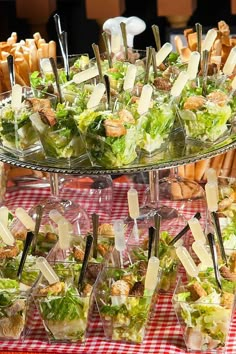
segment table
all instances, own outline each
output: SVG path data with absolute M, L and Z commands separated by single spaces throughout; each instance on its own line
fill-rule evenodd
M 85 344 L 48 343 L 42 326 L 38 318 L 36 319 L 32 330 L 23 342 L 17 341 L 0 341 L 0 353 L 36 353 L 91 354 L 100 354 L 104 353 L 109 354 L 144 354 L 148 353 L 163 354 L 182 354 L 187 353 L 178 323 L 171 302 L 171 295 L 160 295 L 158 303 L 156 304 L 155 311 L 149 324 L 144 342 L 140 345 L 127 343 L 111 342 L 104 340 L 102 325 L 99 319 L 98 313 L 94 313 L 88 332 L 88 336 Z M 14 211 L 16 207 L 21 206 L 27 210 L 41 200 L 50 196 L 50 192 L 49 188 L 34 188 L 8 192 L 6 198 L 6 204 L 10 210 Z M 143 184 L 121 183 L 113 182 L 113 192 L 114 200 L 112 213 L 114 217 L 126 217 L 128 213 L 128 208 L 126 195 L 128 189 L 132 185 L 138 190 L 140 203 L 144 195 L 147 186 Z M 96 207 L 88 197 L 88 193 L 75 190 L 67 189 L 63 190 L 63 197 L 69 197 L 75 201 L 79 202 L 90 214 L 95 211 Z M 203 211 L 204 203 L 200 200 L 193 202 L 186 202 L 183 207 L 182 202 L 175 202 L 166 201 L 164 202 L 178 209 L 182 206 L 184 214 L 187 220 L 197 211 Z M 227 354 L 236 353 L 236 317 L 234 316 L 227 347 Z

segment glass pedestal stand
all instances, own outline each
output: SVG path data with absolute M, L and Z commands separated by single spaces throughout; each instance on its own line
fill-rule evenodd
M 174 208 L 164 205 L 160 199 L 160 186 L 159 171 L 157 170 L 152 170 L 150 171 L 149 172 L 149 192 L 147 196 L 145 205 L 140 208 L 140 217 L 148 216 L 148 215 L 152 216 L 156 213 L 158 213 L 162 218 L 163 219 L 170 219 L 178 217 L 178 210 Z

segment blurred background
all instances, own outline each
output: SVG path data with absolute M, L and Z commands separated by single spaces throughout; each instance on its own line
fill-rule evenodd
M 88 53 L 92 55 L 91 43 L 99 43 L 101 26 L 107 18 L 119 16 L 137 16 L 145 21 L 147 28 L 143 33 L 135 37 L 134 48 L 144 49 L 148 46 L 155 46 L 151 27 L 154 23 L 159 26 L 162 42 L 169 40 L 170 33 L 183 32 L 182 29 L 194 26 L 196 22 L 201 23 L 206 29 L 210 27 L 216 27 L 218 21 L 223 20 L 229 24 L 231 28 L 231 33 L 236 33 L 234 26 L 236 23 L 236 1 L 232 0 L 217 1 L 215 0 L 183 0 L 179 1 L 167 0 L 147 0 L 143 1 L 131 0 L 104 0 L 104 7 L 102 0 L 7 0 L 9 1 L 0 0 L 0 12 L 1 16 L 0 27 L 0 40 L 4 41 L 10 36 L 11 32 L 17 32 L 19 40 L 31 37 L 33 33 L 39 31 L 46 40 L 57 40 L 53 16 L 56 12 L 60 15 L 63 29 L 68 32 L 69 48 L 69 54 L 76 53 Z M 106 6 L 108 2 L 110 6 Z

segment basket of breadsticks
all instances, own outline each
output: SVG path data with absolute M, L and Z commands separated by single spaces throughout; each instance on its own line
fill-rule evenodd
M 23 86 L 30 86 L 30 73 L 34 72 L 39 70 L 40 60 L 43 58 L 47 58 L 51 57 L 56 59 L 56 42 L 52 40 L 48 42 L 43 38 L 41 36 L 39 32 L 33 34 L 33 38 L 19 39 L 16 32 L 12 32 L 9 38 L 5 41 L 0 42 L 0 92 L 5 92 L 10 90 L 11 86 L 8 65 L 8 58 L 10 54 L 13 58 L 15 78 L 15 82 Z
M 219 67 L 225 63 L 231 50 L 236 44 L 236 37 L 231 34 L 229 26 L 224 20 L 219 21 L 215 30 L 217 31 L 217 35 L 212 46 L 210 56 L 210 67 L 212 74 L 215 66 Z M 185 44 L 180 35 L 176 35 L 174 39 L 176 49 L 180 56 L 183 62 L 189 61 L 192 52 L 198 50 L 197 46 L 198 41 L 197 37 L 198 33 L 192 28 L 188 28 L 184 30 L 184 35 L 186 42 Z
M 236 153 L 235 148 L 231 150 L 224 153 L 208 159 L 198 161 L 194 163 L 181 166 L 178 167 L 178 175 L 181 177 L 194 180 L 198 182 L 205 183 L 206 181 L 206 171 L 210 168 L 214 168 L 217 176 L 229 177 L 236 178 Z

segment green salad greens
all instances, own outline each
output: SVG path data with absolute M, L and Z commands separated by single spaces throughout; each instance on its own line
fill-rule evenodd
M 77 289 L 71 285 L 72 286 L 65 286 L 60 293 L 54 294 L 49 291 L 46 296 L 37 296 L 36 301 L 46 329 L 52 340 L 57 340 L 70 341 L 74 342 L 84 340 L 87 326 L 88 315 L 90 299 L 90 296 L 80 296 Z
M 213 90 L 211 87 L 210 93 L 204 98 L 201 93 L 197 95 L 193 89 L 190 89 L 189 92 L 185 92 L 181 101 L 180 106 L 179 114 L 183 124 L 187 138 L 196 139 L 201 141 L 212 142 L 216 141 L 228 132 L 228 124 L 232 115 L 232 111 L 225 92 L 220 90 Z
M 48 59 L 46 59 L 46 69 L 45 71 L 42 64 L 42 71 L 35 71 L 30 74 L 30 84 L 33 89 L 40 90 L 42 94 L 48 93 L 52 94 L 56 94 L 55 85 L 55 78 L 53 72 L 47 67 L 49 66 Z M 73 76 L 81 71 L 85 70 L 89 65 L 89 57 L 86 55 L 82 55 L 75 60 L 69 57 L 69 65 L 72 60 L 74 62 L 70 66 L 70 73 L 69 80 L 73 79 Z M 58 69 L 59 83 L 62 85 L 67 82 L 66 73 L 63 67 Z
M 92 284 L 91 286 L 85 277 L 80 293 L 77 287 L 79 276 L 81 269 L 81 265 L 75 262 L 63 261 L 58 261 L 49 263 L 60 280 L 50 286 L 44 277 L 40 278 L 34 289 L 34 298 L 38 308 L 50 340 L 75 342 L 84 340 L 86 332 L 90 305 L 90 298 L 92 291 Z
M 138 261 L 132 265 L 124 269 L 116 268 L 104 268 L 101 273 L 96 284 L 95 291 L 95 297 L 103 324 L 106 337 L 112 340 L 120 340 L 141 343 L 144 339 L 147 322 L 150 315 L 151 308 L 154 303 L 155 294 L 147 295 L 144 290 L 144 285 L 147 263 L 148 262 Z
M 21 279 L 21 283 L 31 287 L 35 282 L 37 279 L 39 275 L 39 271 L 36 267 L 35 265 L 36 257 L 29 255 L 28 254 L 25 265 L 22 272 Z M 22 251 L 17 257 L 8 259 L 6 259 L 2 267 L 1 272 L 3 276 L 10 279 L 16 280 L 18 279 L 17 274 L 22 254 Z
M 25 150 L 31 147 L 38 141 L 38 137 L 36 132 L 31 123 L 30 118 L 31 113 L 32 115 L 32 110 L 23 103 L 18 109 L 13 109 L 10 103 L 0 107 L 0 137 L 2 141 L 3 146 L 13 149 L 20 150 Z
M 160 234 L 160 241 L 159 246 L 158 257 L 160 261 L 161 274 L 160 279 L 160 283 L 159 287 L 161 291 L 165 292 L 171 290 L 175 286 L 179 264 L 179 260 L 176 254 L 175 247 L 169 245 L 170 240 L 171 242 L 172 236 L 166 231 L 162 231 Z M 147 260 L 148 253 L 147 248 L 146 242 L 144 242 L 144 245 L 139 247 L 133 246 L 130 247 L 131 257 L 134 260 Z
M 151 153 L 161 148 L 162 145 L 166 142 L 168 142 L 168 138 L 173 126 L 175 118 L 175 114 L 171 106 L 171 105 L 163 103 L 161 104 L 154 103 L 153 107 L 149 109 L 149 111 L 138 119 L 138 128 L 140 136 L 139 139 L 138 146 L 142 149 L 149 153 Z
M 106 167 L 117 167 L 129 164 L 133 162 L 137 158 L 137 154 L 136 150 L 138 134 L 135 122 L 126 121 L 119 116 L 119 112 L 105 111 L 97 111 L 85 110 L 84 112 L 75 118 L 79 129 L 84 137 L 87 149 L 93 163 Z
M 102 61 L 103 72 L 107 75 L 108 75 L 111 87 L 113 89 L 118 93 L 122 92 L 123 88 L 124 81 L 127 71 L 128 67 L 131 63 L 124 61 L 120 61 L 118 60 L 114 62 L 112 68 L 108 68 L 108 62 L 109 61 L 106 60 Z M 140 64 L 141 65 L 136 65 L 137 72 L 136 73 L 136 81 L 142 79 L 140 78 L 144 78 L 145 70 L 145 66 Z
M 50 123 L 43 121 L 40 116 L 31 117 L 33 123 L 39 134 L 42 145 L 46 156 L 54 158 L 63 158 L 78 157 L 82 156 L 85 152 L 85 148 L 82 141 L 74 119 L 75 109 L 64 103 L 61 104 L 59 103 L 56 108 L 54 117 L 55 123 L 50 125 Z
M 121 340 L 140 343 L 142 342 L 145 334 L 145 326 L 147 322 L 150 308 L 151 299 L 148 297 L 134 298 L 136 297 L 127 297 L 126 302 L 121 305 L 113 305 L 115 306 L 104 305 L 101 309 L 101 314 L 106 321 L 111 321 L 112 329 L 112 340 Z
M 224 134 L 227 130 L 227 122 L 231 116 L 231 110 L 230 106 L 226 106 L 222 107 L 215 105 L 210 104 L 205 106 L 205 109 L 194 112 L 186 110 L 180 113 L 181 119 L 183 119 L 187 137 L 196 139 L 197 138 L 204 141 L 215 141 Z
M 227 224 L 223 226 L 221 225 L 222 234 L 223 242 L 225 249 L 232 250 L 236 250 L 236 217 L 234 216 L 235 217 L 231 219 L 227 218 L 223 218 L 227 220 Z

